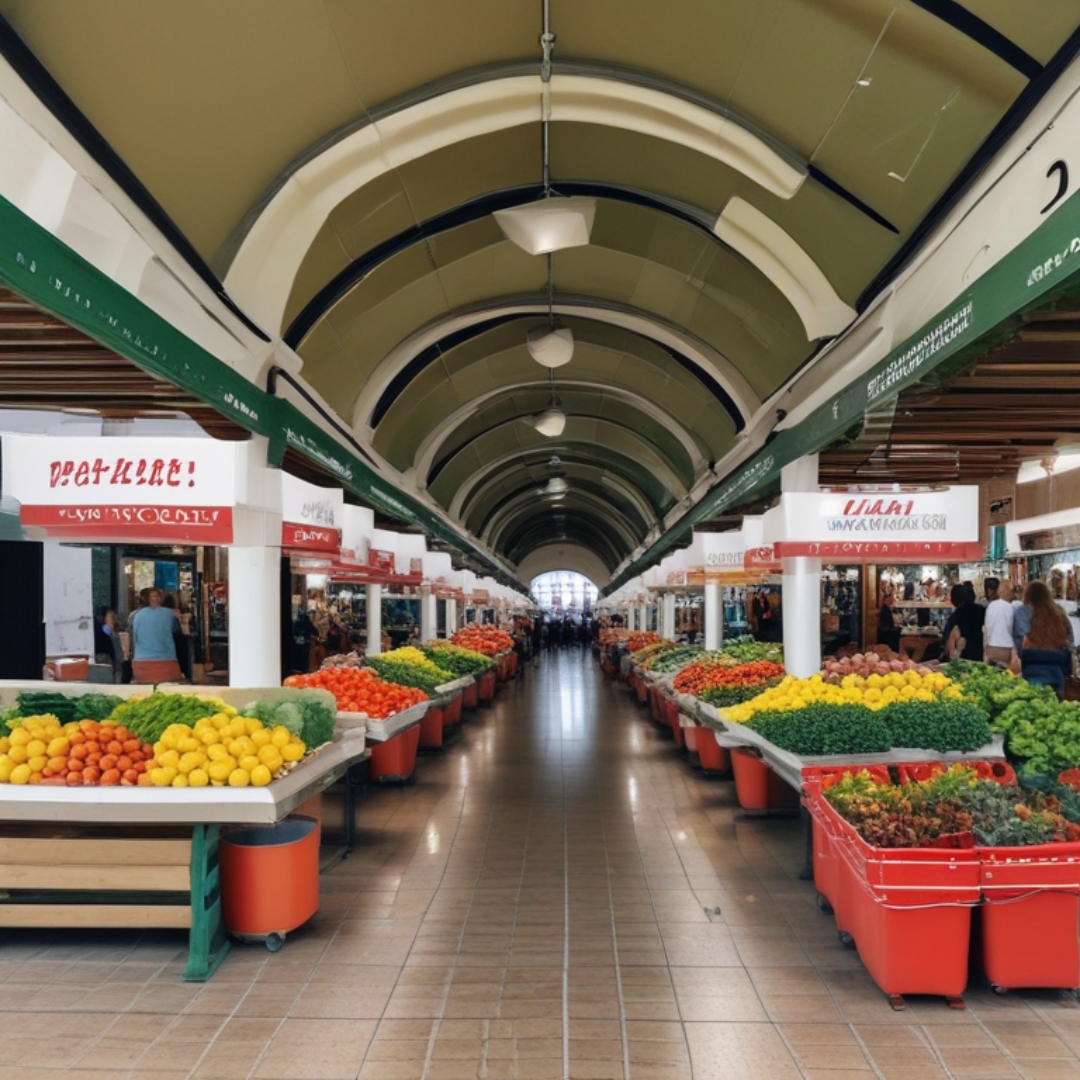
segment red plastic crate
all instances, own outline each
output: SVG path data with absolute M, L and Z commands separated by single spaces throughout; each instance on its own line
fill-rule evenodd
M 444 708 L 444 726 L 451 726 L 461 721 L 464 694 L 464 691 L 459 691 Z
M 666 712 L 663 695 L 655 686 L 650 686 L 648 694 L 652 719 L 659 724 L 666 724 Z
M 642 704 L 646 703 L 648 698 L 648 687 L 642 678 L 634 674 L 632 682 L 633 687 L 636 693 L 638 702 Z
M 1080 843 L 1072 842 L 1022 847 L 979 848 L 981 889 L 983 897 L 977 953 L 984 973 L 993 985 L 1005 988 L 1080 988 L 1080 941 L 1077 930 L 1080 913 Z
M 815 883 L 820 871 L 825 890 L 819 888 L 835 908 L 838 929 L 850 934 L 869 973 L 884 993 L 958 996 L 967 984 L 971 910 L 980 898 L 978 854 L 975 849 L 888 849 L 871 847 L 820 795 L 820 787 L 808 795 L 815 828 Z

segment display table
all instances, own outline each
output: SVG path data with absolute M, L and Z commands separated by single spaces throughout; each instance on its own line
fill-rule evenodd
M 131 927 L 188 928 L 189 952 L 184 979 L 203 982 L 214 972 L 230 947 L 222 925 L 218 869 L 218 844 L 224 824 L 273 825 L 346 774 L 349 767 L 367 756 L 363 727 L 352 729 L 305 758 L 288 775 L 262 788 L 63 787 L 2 785 L 0 793 L 0 927 Z M 350 784 L 345 784 L 346 849 L 351 847 L 354 834 L 354 808 Z

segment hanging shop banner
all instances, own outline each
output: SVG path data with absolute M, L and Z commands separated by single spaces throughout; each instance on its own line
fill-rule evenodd
M 50 536 L 212 544 L 229 544 L 233 538 L 233 509 L 237 501 L 238 444 L 203 439 L 55 438 L 3 435 L 3 494 L 19 502 L 22 526 L 44 528 Z
M 701 537 L 704 553 L 704 578 L 710 583 L 733 584 L 744 575 L 745 541 L 741 531 L 723 533 L 706 534 Z
M 321 488 L 283 472 L 281 476 L 282 510 L 282 546 L 286 548 L 336 552 L 340 549 L 344 501 L 343 490 L 334 488 Z
M 753 571 L 759 574 L 776 574 L 782 572 L 782 564 L 773 545 L 764 545 L 745 549 L 744 566 L 747 571 Z
M 368 552 L 368 564 L 370 568 L 385 574 L 392 575 L 395 573 L 395 557 L 394 553 L 389 551 L 372 548 Z
M 980 561 L 985 553 L 979 539 L 978 489 L 974 485 L 934 490 L 784 493 L 780 505 L 765 514 L 764 539 L 772 541 L 777 558 L 807 556 L 854 563 L 881 560 L 914 562 L 935 561 Z

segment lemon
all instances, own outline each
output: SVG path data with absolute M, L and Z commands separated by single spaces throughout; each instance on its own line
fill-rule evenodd
M 163 754 L 157 756 L 157 764 L 163 767 L 169 767 L 176 768 L 179 762 L 180 756 L 178 750 L 174 749 L 170 749 Z
M 269 768 L 265 764 L 260 764 L 251 771 L 250 776 L 250 780 L 252 785 L 257 787 L 266 786 L 272 781 L 273 777 Z
M 27 753 L 31 757 L 43 756 L 47 754 L 47 743 L 39 738 L 34 738 L 26 746 Z
M 179 740 L 176 748 L 181 754 L 188 753 L 202 749 L 203 744 L 200 739 L 193 736 L 188 736 Z
M 152 786 L 162 787 L 169 786 L 171 779 L 169 776 L 169 770 L 163 767 L 159 767 L 149 770 Z
M 225 782 L 233 770 L 232 759 L 227 760 L 217 760 L 210 762 L 206 770 L 211 780 Z
M 65 737 L 56 737 L 51 739 L 46 750 L 47 756 L 52 757 L 67 756 L 70 750 L 70 741 Z M 4 740 L 0 740 L 0 752 L 6 752 L 7 748 L 3 746 Z
M 202 732 L 200 736 L 201 741 L 204 746 L 220 745 L 221 741 L 221 734 L 215 729 L 211 727 Z
M 20 785 L 28 784 L 32 770 L 28 764 L 23 763 L 16 766 L 12 771 L 10 775 L 10 783 Z
M 257 748 L 267 745 L 271 742 L 271 732 L 264 728 L 259 728 L 258 730 L 251 732 L 249 736 L 253 744 Z
M 0 758 L 0 783 L 6 783 L 10 781 L 11 774 L 16 766 L 5 756 Z
M 272 744 L 259 748 L 257 755 L 260 762 L 270 765 L 273 761 L 281 759 L 280 749 Z
M 256 718 L 244 718 L 245 726 L 245 734 L 251 736 L 258 731 L 263 730 L 262 722 Z
M 201 768 L 206 762 L 206 755 L 200 752 L 187 752 L 181 757 L 177 767 L 180 773 L 186 775 L 196 768 Z
M 209 745 L 206 750 L 207 756 L 211 761 L 218 761 L 226 759 L 230 757 L 227 747 L 220 742 Z
M 271 741 L 275 747 L 280 748 L 288 744 L 292 737 L 292 733 L 286 727 L 279 725 L 272 730 Z
M 43 754 L 29 758 L 27 764 L 32 772 L 39 773 L 45 768 L 48 763 L 48 757 Z
M 229 774 L 228 781 L 229 786 L 234 787 L 244 787 L 249 785 L 250 781 L 250 776 L 248 772 L 238 767 Z
M 295 762 L 300 760 L 304 755 L 306 748 L 302 741 L 292 741 L 280 749 L 282 759 L 286 762 Z
M 184 773 L 180 773 L 174 777 L 172 781 L 171 786 L 175 788 L 185 788 L 189 786 L 188 776 Z
M 229 725 L 229 718 L 220 713 L 213 715 L 210 719 L 215 729 L 222 731 Z
M 8 752 L 8 757 L 14 764 L 18 765 L 26 762 L 29 757 L 27 750 L 26 745 L 12 745 Z
M 11 746 L 18 747 L 25 747 L 32 739 L 30 732 L 23 727 L 17 727 L 11 733 L 9 737 Z
M 195 768 L 187 776 L 189 787 L 206 787 L 209 783 L 209 777 L 207 771 L 201 768 Z
M 245 735 L 247 730 L 243 719 L 234 719 L 229 722 L 226 727 L 222 729 L 223 733 L 228 733 L 228 735 L 235 739 Z
M 193 732 L 201 737 L 202 733 L 208 730 L 215 730 L 210 718 L 204 717 L 196 722 L 193 727 Z
M 250 773 L 261 764 L 259 758 L 254 755 L 247 755 L 239 759 L 238 767 Z

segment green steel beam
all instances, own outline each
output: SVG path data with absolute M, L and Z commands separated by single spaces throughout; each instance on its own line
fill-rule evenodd
M 499 581 L 528 592 L 512 571 L 469 537 L 452 529 L 427 507 L 389 485 L 357 455 L 288 402 L 265 392 L 178 330 L 138 299 L 0 196 L 0 283 L 156 376 L 166 380 L 249 431 L 270 439 L 269 464 L 278 465 L 289 446 L 333 475 L 343 487 L 385 514 L 441 539 L 478 562 Z
M 917 384 L 941 384 L 992 348 L 1012 338 L 1023 315 L 1038 308 L 1047 308 L 1067 296 L 1080 295 L 1080 195 L 1077 191 L 1056 212 L 964 292 L 863 375 L 797 425 L 779 433 L 749 461 L 718 484 L 659 539 L 612 580 L 600 595 L 609 595 L 653 565 L 676 547 L 685 544 L 693 527 L 740 506 L 778 480 L 783 466 L 856 434 L 868 409 L 876 408 Z

